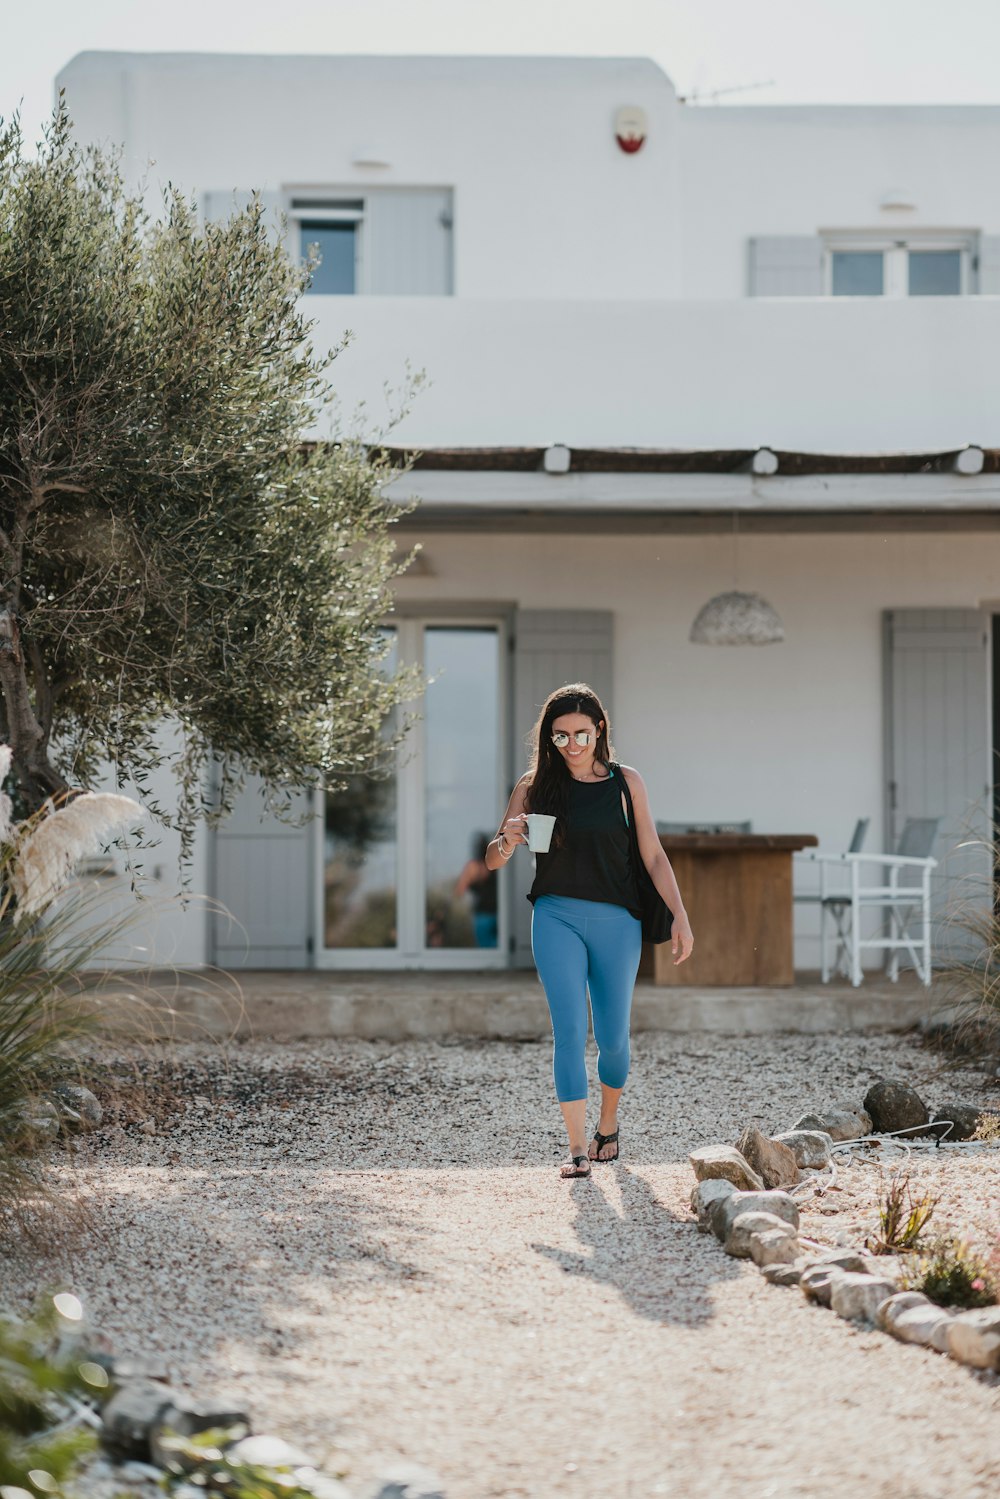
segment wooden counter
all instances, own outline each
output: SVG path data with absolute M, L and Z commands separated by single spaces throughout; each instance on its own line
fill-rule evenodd
M 662 986 L 742 987 L 791 985 L 794 981 L 792 859 L 794 851 L 818 845 L 816 835 L 712 834 L 662 834 L 660 840 L 674 870 L 694 932 L 695 953 L 682 965 L 674 966 L 670 944 L 644 945 L 639 974 Z

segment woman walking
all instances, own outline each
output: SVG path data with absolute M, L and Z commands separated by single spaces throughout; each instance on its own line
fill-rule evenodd
M 619 1157 L 618 1105 L 630 1067 L 629 1026 L 632 993 L 641 951 L 641 927 L 624 780 L 631 795 L 639 852 L 655 886 L 673 914 L 672 946 L 675 962 L 683 962 L 693 950 L 693 936 L 673 872 L 657 836 L 643 780 L 636 770 L 615 763 L 607 715 L 595 693 L 585 684 L 570 684 L 549 695 L 533 731 L 531 767 L 514 788 L 498 834 L 487 847 L 486 864 L 493 870 L 506 864 L 526 837 L 526 815 L 535 811 L 556 816 L 550 852 L 536 854 L 536 873 L 528 899 L 532 902 L 532 951 L 549 1006 L 554 1036 L 554 1081 L 569 1140 L 570 1161 L 560 1169 L 563 1177 L 589 1176 L 592 1160 L 611 1161 Z M 597 1048 L 602 1110 L 588 1148 L 586 1130 L 587 1078 L 585 1059 L 588 987 Z

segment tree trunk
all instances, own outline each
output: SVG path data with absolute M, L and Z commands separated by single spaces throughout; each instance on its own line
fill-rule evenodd
M 68 784 L 51 765 L 48 755 L 48 735 L 36 716 L 28 686 L 19 628 L 15 616 L 8 607 L 0 610 L 0 691 L 3 697 L 14 771 L 31 810 L 37 809 L 47 798 L 68 791 Z

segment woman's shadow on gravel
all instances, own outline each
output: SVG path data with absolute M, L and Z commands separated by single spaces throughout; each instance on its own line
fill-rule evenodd
M 710 1290 L 712 1282 L 731 1279 L 741 1273 L 741 1267 L 723 1253 L 714 1235 L 698 1233 L 693 1217 L 680 1218 L 659 1200 L 646 1180 L 622 1166 L 615 1171 L 623 1199 L 620 1213 L 601 1183 L 602 1167 L 595 1167 L 591 1178 L 574 1182 L 571 1187 L 576 1211 L 575 1230 L 583 1248 L 578 1254 L 535 1242 L 531 1247 L 569 1274 L 587 1277 L 605 1290 L 617 1292 L 636 1315 L 656 1322 L 692 1326 L 705 1324 L 715 1316 Z

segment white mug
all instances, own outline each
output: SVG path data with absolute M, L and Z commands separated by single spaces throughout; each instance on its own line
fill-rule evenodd
M 527 814 L 526 819 L 527 828 L 528 848 L 532 853 L 548 852 L 556 818 L 552 815 L 546 814 Z

